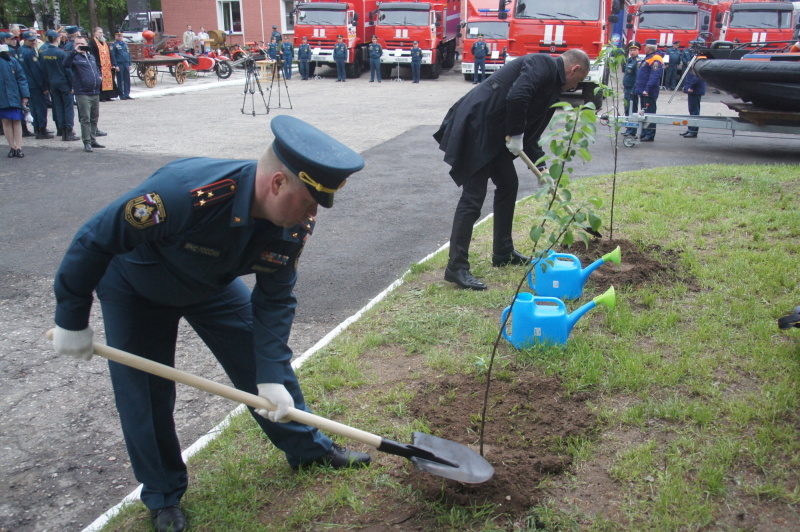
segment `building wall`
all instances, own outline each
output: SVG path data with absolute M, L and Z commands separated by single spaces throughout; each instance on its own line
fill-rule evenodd
M 272 31 L 272 25 L 276 25 L 281 33 L 292 33 L 291 28 L 287 28 L 284 0 L 239 0 L 242 18 L 240 31 L 228 35 L 227 42 L 231 44 L 243 44 L 247 42 L 260 41 L 268 42 Z M 205 27 L 206 31 L 214 29 L 223 29 L 222 2 L 218 0 L 161 0 L 165 33 L 181 37 L 186 29 L 187 25 L 192 25 L 193 31 L 198 32 L 201 26 Z

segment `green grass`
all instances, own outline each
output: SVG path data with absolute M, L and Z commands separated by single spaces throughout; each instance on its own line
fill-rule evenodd
M 577 324 L 565 349 L 501 350 L 493 372 L 497 379 L 513 379 L 513 362 L 561 378 L 566 393 L 588 392 L 598 421 L 590 434 L 553 439 L 552 446 L 573 459 L 571 471 L 543 482 L 546 498 L 516 525 L 517 530 L 659 530 L 736 529 L 728 515 L 742 510 L 752 527 L 792 529 L 800 526 L 795 510 L 800 501 L 800 367 L 799 330 L 779 331 L 775 321 L 799 304 L 797 259 L 800 254 L 800 175 L 794 166 L 714 166 L 665 168 L 618 175 L 614 235 L 641 247 L 660 246 L 663 260 L 675 261 L 686 282 L 672 280 L 618 289 L 616 310 L 595 309 Z M 500 313 L 509 303 L 521 270 L 491 268 L 491 226 L 478 228 L 473 246 L 474 273 L 493 285 L 484 293 L 455 290 L 441 280 L 445 253 L 412 268 L 404 284 L 312 359 L 299 372 L 306 396 L 314 412 L 402 442 L 414 430 L 436 431 L 410 416 L 409 406 L 415 392 L 401 381 L 382 383 L 387 376 L 370 374 L 368 359 L 388 356 L 411 377 L 427 372 L 440 375 L 474 373 L 477 392 L 497 333 Z M 342 472 L 315 470 L 293 473 L 248 416 L 239 416 L 224 433 L 190 462 L 191 483 L 183 504 L 195 530 L 343 530 L 399 507 L 415 516 L 413 523 L 428 530 L 497 530 L 514 528 L 490 505 L 466 507 L 427 497 L 405 484 L 395 462 L 376 452 L 374 468 Z M 108 525 L 108 530 L 148 530 L 147 512 L 139 504 L 128 507 Z M 572 183 L 573 195 L 610 196 L 610 177 L 602 176 Z M 516 243 L 523 250 L 537 203 L 530 199 L 517 208 Z M 441 396 L 442 408 L 459 399 L 455 392 Z M 586 496 L 584 486 L 594 484 L 595 501 Z

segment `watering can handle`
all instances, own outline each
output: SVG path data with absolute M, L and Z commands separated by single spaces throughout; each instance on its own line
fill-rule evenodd
M 546 303 L 554 303 L 563 310 L 566 311 L 566 304 L 560 299 L 555 297 L 543 296 L 537 296 L 533 298 L 534 304 L 539 305 Z
M 505 308 L 503 312 L 501 317 L 502 331 L 503 336 L 510 342 L 512 341 L 506 331 L 506 318 L 511 309 L 511 307 L 510 306 Z
M 565 258 L 578 263 L 578 267 L 581 264 L 579 259 L 575 256 L 570 254 L 560 253 L 553 253 L 546 258 L 548 259 L 556 259 Z

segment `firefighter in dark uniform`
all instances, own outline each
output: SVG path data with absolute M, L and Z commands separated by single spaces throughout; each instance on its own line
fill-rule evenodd
M 292 69 L 292 62 L 294 55 L 294 51 L 292 42 L 290 40 L 282 41 L 281 48 L 281 53 L 283 64 L 283 73 L 285 79 L 291 79 Z
M 647 114 L 657 114 L 657 106 L 656 102 L 659 94 L 660 82 L 663 69 L 663 61 L 661 56 L 657 51 L 657 41 L 653 39 L 646 40 L 645 49 L 646 56 L 639 66 L 634 90 L 634 94 L 638 95 L 640 99 L 640 108 Z M 648 127 L 643 129 L 640 140 L 643 142 L 650 142 L 654 141 L 656 132 L 656 125 L 651 123 Z
M 696 116 L 700 115 L 701 100 L 706 91 L 706 82 L 697 76 L 690 70 L 685 74 L 683 92 L 687 94 L 688 98 L 688 111 L 691 116 Z M 699 127 L 695 126 L 689 126 L 685 132 L 679 134 L 686 138 L 696 138 L 698 135 Z M 695 51 L 699 47 L 704 45 L 704 41 L 695 41 L 689 44 L 694 45 L 686 48 L 692 53 L 690 48 L 694 47 Z
M 562 91 L 572 90 L 588 75 L 590 63 L 587 53 L 572 48 L 555 58 L 547 54 L 530 54 L 506 64 L 460 99 L 449 111 L 434 137 L 445 154 L 444 161 L 451 166 L 450 176 L 463 190 L 454 217 L 450 241 L 449 260 L 445 273 L 446 280 L 466 289 L 485 290 L 487 286 L 470 273 L 469 250 L 473 227 L 479 217 L 486 194 L 489 178 L 495 183 L 493 252 L 492 265 L 525 264 L 530 260 L 513 248 L 512 227 L 518 184 L 514 160 L 523 150 L 534 162 L 544 154 L 537 142 L 554 112 L 552 105 L 557 102 Z
M 77 26 L 69 26 L 65 28 L 68 35 L 68 41 L 63 48 L 65 52 L 70 52 L 74 50 L 74 42 L 75 38 L 79 36 L 82 30 Z
M 39 60 L 39 53 L 36 47 L 37 34 L 31 30 L 22 33 L 23 44 L 18 51 L 18 59 L 26 76 L 30 92 L 29 104 L 33 120 L 33 126 L 36 139 L 53 139 L 53 134 L 47 131 L 47 109 L 46 96 L 49 91 Z
M 639 62 L 639 53 L 640 47 L 639 43 L 635 41 L 631 41 L 627 46 L 628 56 L 625 63 L 622 68 L 624 74 L 622 83 L 624 91 L 625 112 L 627 116 L 632 116 L 638 112 L 638 97 L 632 93 L 635 86 L 637 73 Z M 625 134 L 635 136 L 637 132 L 636 128 L 628 128 Z
M 74 109 L 71 82 L 71 70 L 66 69 L 63 64 L 68 54 L 56 45 L 61 37 L 55 30 L 47 30 L 46 35 L 48 42 L 41 48 L 39 54 L 40 64 L 46 80 L 52 102 L 52 114 L 57 127 L 57 135 L 64 141 L 76 141 L 80 139 L 74 132 Z
M 132 62 L 127 43 L 123 40 L 123 34 L 119 32 L 115 34 L 115 40 L 109 46 L 110 53 L 117 68 L 116 76 L 117 80 L 117 85 L 120 95 L 120 100 L 130 100 L 134 99 L 130 95 L 130 67 Z
M 485 43 L 483 34 L 478 34 L 478 40 L 471 46 L 471 52 L 474 56 L 473 85 L 484 81 L 486 74 L 486 57 L 490 52 L 487 44 Z M 481 73 L 480 80 L 478 78 L 478 72 L 480 68 Z
M 333 58 L 336 64 L 337 76 L 337 82 L 346 82 L 346 68 L 345 63 L 347 59 L 347 53 L 348 51 L 347 46 L 343 41 L 343 35 L 337 35 L 337 41 L 334 46 L 333 53 Z
M 673 41 L 671 48 L 668 49 L 665 55 L 669 58 L 665 67 L 665 73 L 664 86 L 666 90 L 675 90 L 679 78 L 678 74 L 678 70 L 681 63 L 682 52 L 679 47 L 681 41 Z
M 285 419 L 289 407 L 309 411 L 291 364 L 292 352 L 288 343 L 297 300 L 293 294 L 299 258 L 306 240 L 311 235 L 318 206 L 332 207 L 334 194 L 365 164 L 361 156 L 321 131 L 293 117 L 282 114 L 270 122 L 275 140 L 258 161 L 195 158 L 173 161 L 92 217 L 79 231 L 67 251 L 55 279 L 56 306 L 54 348 L 59 353 L 86 360 L 92 356 L 93 333 L 88 322 L 95 288 L 102 308 L 108 345 L 173 367 L 179 322 L 183 316 L 208 346 L 238 389 L 260 395 L 278 407 L 275 411 L 249 410 L 274 445 L 283 451 L 292 469 L 321 463 L 337 468 L 367 466 L 371 456 L 336 445 L 318 429 Z M 133 472 L 143 485 L 141 497 L 157 530 L 183 530 L 185 518 L 179 505 L 188 481 L 173 418 L 175 383 L 113 362 L 108 362 L 114 393 Z M 256 274 L 252 292 L 238 276 Z
M 272 29 L 271 38 L 274 38 L 276 43 L 281 43 L 282 39 L 282 34 L 277 30 L 277 26 L 273 24 Z
M 272 36 L 270 42 L 267 47 L 267 57 L 274 62 L 272 65 L 271 79 L 275 79 L 275 76 L 278 71 L 277 66 L 279 61 L 280 55 L 280 48 L 274 36 Z
M 382 54 L 382 48 L 378 41 L 378 37 L 373 35 L 371 39 L 371 43 L 368 49 L 370 68 L 370 82 L 374 82 L 376 77 L 378 84 L 382 82 L 380 65 L 380 61 Z
M 423 55 L 421 50 L 418 45 L 418 41 L 414 41 L 411 50 L 410 49 L 411 59 L 412 83 L 420 83 L 421 65 Z
M 307 42 L 307 37 L 303 36 L 301 45 L 298 48 L 298 57 L 299 71 L 302 80 L 308 80 L 310 73 L 309 65 L 312 54 L 310 46 Z

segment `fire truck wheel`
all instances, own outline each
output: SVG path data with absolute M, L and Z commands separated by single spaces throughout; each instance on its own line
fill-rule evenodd
M 465 81 L 470 82 L 471 82 L 475 79 L 474 78 L 473 74 L 464 74 L 464 77 Z
M 391 77 L 392 69 L 393 71 L 393 66 L 391 65 L 381 64 L 380 67 L 381 78 L 387 79 Z
M 313 77 L 314 76 L 317 64 L 316 62 L 310 62 L 309 65 L 309 77 Z
M 346 78 L 357 78 L 361 76 L 363 64 L 359 53 L 352 64 L 346 64 Z
M 455 40 L 451 40 L 445 47 L 445 56 L 442 62 L 442 69 L 451 69 L 455 64 Z

